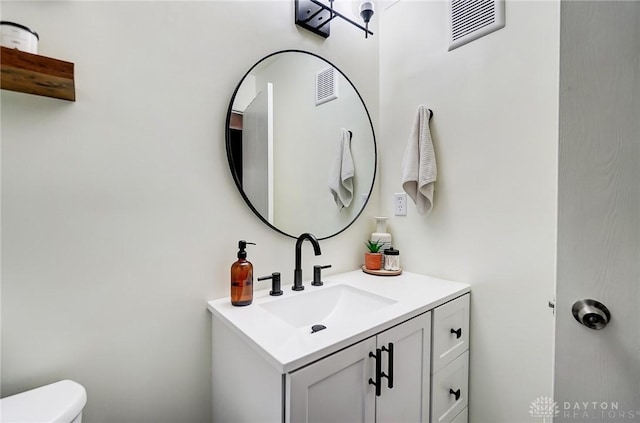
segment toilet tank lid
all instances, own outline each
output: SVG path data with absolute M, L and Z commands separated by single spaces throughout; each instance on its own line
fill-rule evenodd
M 1 423 L 23 422 L 61 423 L 70 422 L 82 412 L 87 400 L 86 391 L 84 387 L 78 383 L 70 380 L 64 380 L 0 399 L 0 409 Z

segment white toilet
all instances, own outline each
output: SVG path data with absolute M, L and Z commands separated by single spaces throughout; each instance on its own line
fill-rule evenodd
M 82 412 L 87 400 L 86 390 L 82 385 L 70 380 L 65 380 L 3 398 L 0 401 L 0 423 L 82 423 Z

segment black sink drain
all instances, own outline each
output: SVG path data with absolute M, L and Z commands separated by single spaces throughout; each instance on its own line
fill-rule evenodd
M 320 331 L 327 328 L 326 327 L 326 326 L 319 324 L 315 325 L 314 324 L 311 328 L 311 333 L 314 333 Z

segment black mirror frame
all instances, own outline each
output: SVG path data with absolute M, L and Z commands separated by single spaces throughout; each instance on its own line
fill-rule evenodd
M 273 56 L 284 53 L 299 53 L 311 55 L 327 63 L 336 69 L 349 83 L 353 88 L 362 104 L 368 119 L 372 134 L 374 151 L 374 164 L 371 185 L 366 200 L 357 214 L 347 225 L 338 231 L 330 235 L 323 237 L 318 237 L 318 240 L 324 240 L 338 235 L 343 232 L 353 224 L 360 216 L 368 204 L 370 198 L 374 188 L 377 171 L 377 144 L 375 132 L 369 111 L 360 93 L 350 79 L 336 66 L 326 59 L 314 53 L 307 51 L 295 49 L 278 50 L 263 57 L 254 64 L 242 77 L 233 92 L 227 111 L 225 125 L 225 138 L 227 158 L 230 171 L 236 186 L 246 204 L 259 219 L 268 226 L 277 232 L 288 237 L 297 238 L 299 234 L 290 234 L 273 225 L 264 218 L 255 208 L 245 193 L 234 167 L 231 144 L 231 133 L 230 126 L 233 104 L 237 93 L 244 80 L 253 70 L 257 66 L 265 60 Z

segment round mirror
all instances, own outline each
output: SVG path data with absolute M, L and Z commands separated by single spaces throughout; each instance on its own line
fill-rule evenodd
M 226 149 L 231 172 L 238 188 L 249 207 L 262 221 L 279 232 L 295 238 L 306 231 L 321 239 L 337 235 L 353 223 L 364 209 L 372 190 L 376 172 L 376 142 L 370 115 L 359 93 L 346 75 L 325 59 L 306 51 L 286 50 L 271 54 L 262 59 L 248 71 L 237 86 L 230 103 L 227 115 Z

